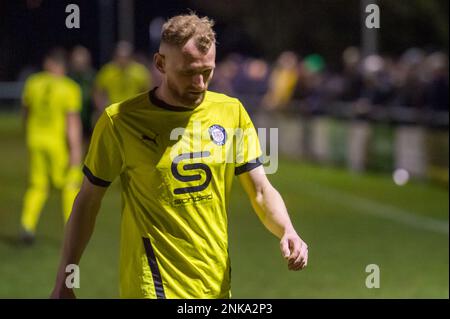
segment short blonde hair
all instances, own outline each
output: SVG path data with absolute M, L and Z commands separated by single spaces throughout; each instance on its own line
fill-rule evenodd
M 206 53 L 212 45 L 216 43 L 215 33 L 212 28 L 214 24 L 213 20 L 206 17 L 201 18 L 194 13 L 175 16 L 171 18 L 162 26 L 161 39 L 161 43 L 165 43 L 177 46 L 183 46 L 189 39 L 194 38 L 196 47 L 202 52 Z

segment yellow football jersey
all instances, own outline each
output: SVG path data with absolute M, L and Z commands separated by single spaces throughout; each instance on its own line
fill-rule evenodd
M 116 103 L 132 97 L 138 94 L 148 90 L 151 84 L 150 74 L 146 67 L 136 62 L 129 63 L 129 65 L 122 69 L 116 63 L 108 63 L 101 68 L 96 77 L 95 82 L 96 87 L 106 92 L 110 103 Z
M 27 130 L 27 142 L 30 146 L 34 145 L 51 144 L 66 145 L 66 114 L 70 112 L 79 112 L 81 108 L 81 90 L 78 84 L 66 76 L 56 76 L 46 72 L 39 72 L 29 77 L 25 83 L 22 98 L 23 105 L 28 109 Z
M 158 99 L 153 90 L 107 108 L 96 125 L 84 168 L 85 175 L 94 184 L 107 187 L 119 174 L 122 187 L 121 245 L 120 264 L 120 296 L 126 298 L 230 298 L 230 262 L 228 252 L 227 211 L 230 192 L 234 176 L 248 171 L 260 165 L 261 151 L 256 131 L 246 111 L 238 99 L 208 91 L 202 103 L 193 110 L 171 106 Z

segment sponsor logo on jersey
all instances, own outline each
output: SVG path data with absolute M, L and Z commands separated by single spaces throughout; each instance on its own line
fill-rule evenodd
M 193 204 L 201 202 L 208 201 L 212 200 L 213 196 L 212 194 L 209 194 L 205 195 L 192 196 L 176 199 L 172 202 L 174 206 L 185 205 Z

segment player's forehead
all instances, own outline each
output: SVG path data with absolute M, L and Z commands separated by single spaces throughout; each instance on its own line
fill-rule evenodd
M 215 58 L 216 54 L 215 45 L 211 45 L 211 46 L 207 52 L 203 52 L 199 50 L 195 44 L 192 38 L 184 45 L 180 49 L 180 54 L 182 57 L 183 65 L 184 67 L 199 68 L 215 68 Z

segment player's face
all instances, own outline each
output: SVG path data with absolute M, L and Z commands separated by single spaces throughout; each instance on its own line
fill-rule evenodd
M 208 52 L 204 53 L 198 50 L 192 38 L 181 48 L 173 48 L 165 57 L 165 80 L 169 91 L 173 99 L 183 106 L 194 107 L 198 105 L 202 102 L 210 81 L 212 77 L 215 66 L 215 45 L 212 45 Z
M 47 57 L 44 61 L 44 62 L 43 66 L 45 70 L 53 74 L 58 75 L 63 75 L 66 73 L 66 69 L 64 63 L 61 62 Z

